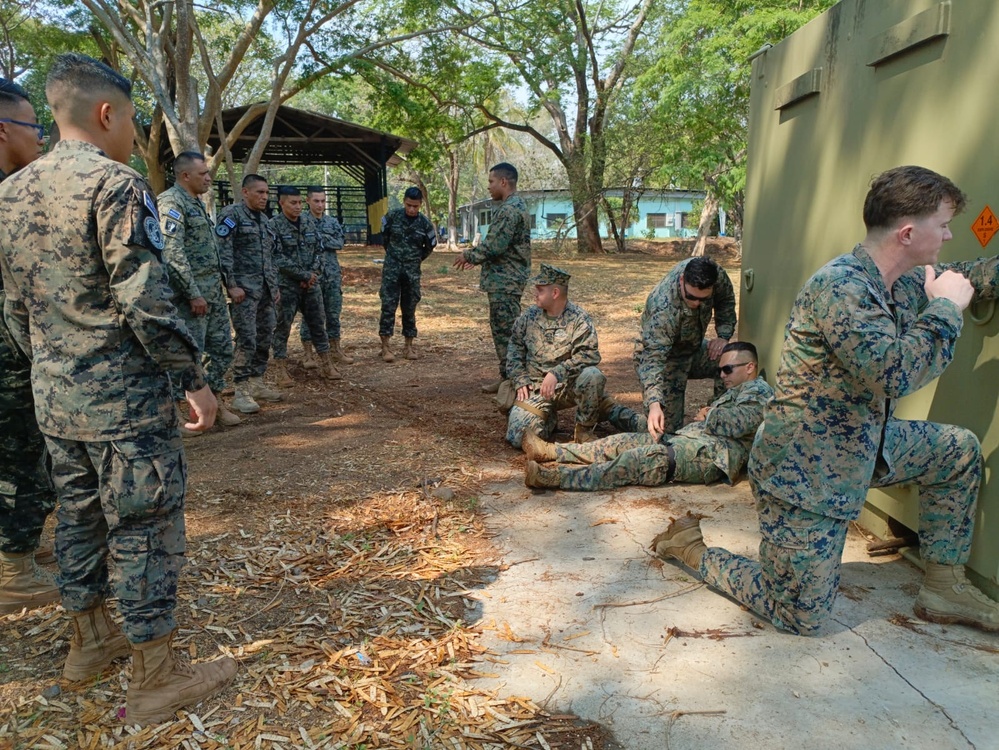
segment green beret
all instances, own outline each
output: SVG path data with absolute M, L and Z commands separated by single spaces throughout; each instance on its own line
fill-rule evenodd
M 546 263 L 542 263 L 538 273 L 534 278 L 532 282 L 536 285 L 561 285 L 565 286 L 569 284 L 570 274 L 556 267 Z

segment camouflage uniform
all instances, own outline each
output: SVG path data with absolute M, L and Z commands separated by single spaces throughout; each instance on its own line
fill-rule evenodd
M 405 208 L 391 210 L 383 219 L 381 228 L 385 253 L 380 292 L 381 310 L 379 325 L 379 336 L 393 336 L 396 310 L 401 305 L 403 335 L 407 338 L 415 338 L 419 335 L 416 323 L 416 308 L 421 298 L 421 263 L 432 253 L 438 239 L 428 218 L 421 214 L 411 218 L 405 215 Z
M 247 295 L 241 303 L 231 305 L 230 314 L 236 337 L 236 347 L 233 368 L 236 383 L 265 374 L 276 321 L 276 298 L 278 291 L 278 281 L 272 258 L 274 239 L 265 214 L 248 208 L 243 202 L 226 207 L 219 214 L 216 231 L 223 282 L 227 288 L 240 287 Z
M 481 265 L 480 288 L 488 294 L 490 327 L 498 358 L 501 377 L 507 379 L 507 353 L 512 329 L 521 312 L 521 300 L 531 267 L 530 222 L 525 202 L 518 194 L 512 194 L 493 211 L 492 220 L 486 238 L 478 245 L 462 252 L 463 260 L 476 265 Z
M 208 383 L 216 394 L 225 390 L 225 376 L 233 361 L 233 345 L 229 313 L 222 287 L 221 272 L 214 228 L 202 202 L 179 185 L 175 185 L 159 195 L 157 200 L 164 242 L 163 259 L 167 268 L 170 284 L 175 293 L 173 301 L 178 311 L 201 350 Z M 191 312 L 190 301 L 199 297 L 204 298 L 208 306 L 207 315 L 197 316 Z M 175 399 L 182 400 L 185 396 L 175 388 Z
M 763 418 L 765 405 L 773 398 L 773 390 L 763 379 L 755 378 L 732 388 L 713 402 L 706 420 L 689 423 L 676 434 L 666 434 L 658 442 L 646 431 L 614 435 L 584 444 L 561 444 L 554 447 L 559 464 L 576 463 L 589 464 L 582 468 L 559 467 L 562 489 L 593 491 L 629 485 L 657 486 L 672 482 L 708 484 L 724 478 L 732 483 L 745 464 L 756 431 Z
M 195 342 L 170 301 L 172 294 L 159 256 L 163 245 L 155 203 L 147 183 L 133 170 L 107 158 L 95 145 L 65 139 L 0 187 L 0 208 L 6 220 L 0 231 L 0 266 L 8 296 L 4 312 L 19 349 L 33 352 L 31 377 L 37 420 L 53 459 L 53 479 L 59 499 L 56 544 L 62 602 L 71 613 L 96 607 L 108 594 L 108 553 L 114 561 L 113 590 L 125 619 L 124 631 L 133 644 L 164 637 L 173 630 L 176 587 L 185 552 L 183 507 L 186 467 L 171 395 L 171 377 L 190 392 L 207 386 Z
M 270 220 L 270 227 L 275 236 L 274 263 L 277 269 L 281 296 L 280 311 L 274 333 L 273 349 L 275 359 L 285 359 L 287 355 L 287 342 L 296 313 L 301 310 L 311 333 L 317 334 L 314 341 L 315 350 L 320 353 L 329 352 L 330 347 L 325 325 L 322 292 L 318 281 L 307 289 L 302 287 L 301 283 L 309 280 L 315 272 L 318 277 L 325 252 L 317 221 L 310 214 L 303 212 L 297 223 L 293 223 L 280 212 Z
M 325 314 L 327 339 L 337 340 L 341 339 L 340 318 L 343 304 L 342 283 L 342 274 L 337 251 L 343 248 L 345 241 L 345 233 L 343 228 L 334 216 L 324 215 L 316 220 L 322 237 L 324 250 L 321 254 L 318 284 Z M 308 325 L 303 315 L 299 330 L 302 342 L 311 342 L 312 338 Z
M 734 289 L 727 274 L 721 269 L 711 298 L 701 303 L 697 309 L 689 308 L 684 299 L 681 285 L 683 271 L 690 260 L 680 263 L 659 282 L 648 297 L 641 319 L 641 335 L 636 344 L 634 359 L 638 376 L 642 384 L 644 405 L 647 411 L 651 403 L 659 402 L 665 417 L 665 432 L 676 433 L 683 424 L 685 390 L 688 379 L 714 378 L 714 397 L 722 395 L 724 386 L 717 373 L 717 362 L 709 358 L 705 336 L 713 313 L 718 338 L 729 340 L 733 337 L 737 321 Z
M 515 403 L 509 413 L 506 439 L 515 447 L 520 447 L 525 432 L 529 430 L 548 440 L 557 427 L 557 411 L 576 406 L 576 424 L 591 426 L 604 419 L 611 421 L 620 429 L 637 430 L 641 424 L 638 415 L 630 409 L 616 404 L 604 395 L 606 378 L 596 365 L 600 362 L 596 330 L 588 314 L 570 300 L 558 318 L 552 318 L 539 307 L 533 306 L 519 317 L 514 324 L 508 348 L 507 373 L 515 388 L 528 387 L 531 392 L 524 409 Z M 552 400 L 542 398 L 539 392 L 544 376 L 550 372 L 559 380 Z
M 5 295 L 0 282 L 0 551 L 17 554 L 32 552 L 38 547 L 45 520 L 56 504 L 49 474 L 49 460 L 44 440 L 36 422 L 30 379 L 30 361 L 17 347 L 4 321 L 2 313 Z M 8 176 L 0 169 L 0 183 Z
M 868 488 L 911 483 L 919 487 L 921 557 L 928 561 L 945 565 L 963 564 L 969 556 L 976 498 L 981 478 L 981 454 L 978 440 L 972 432 L 956 426 L 893 418 L 896 399 L 915 391 L 940 375 L 949 363 L 964 320 L 960 309 L 947 299 L 928 300 L 923 289 L 924 271 L 920 267 L 901 276 L 889 291 L 871 257 L 859 244 L 852 253 L 836 258 L 817 272 L 799 292 L 786 330 L 775 400 L 770 404 L 750 454 L 749 473 L 759 513 L 762 537 L 759 562 L 709 547 L 700 565 L 705 581 L 773 621 L 780 628 L 799 634 L 814 634 L 829 615 L 838 589 L 841 555 L 849 522 L 859 516 Z M 950 267 L 968 276 L 979 298 L 996 298 L 998 258 L 938 265 L 937 274 Z

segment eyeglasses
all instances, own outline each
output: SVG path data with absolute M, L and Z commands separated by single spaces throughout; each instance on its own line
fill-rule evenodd
M 726 375 L 731 375 L 737 367 L 743 367 L 751 364 L 749 361 L 745 363 L 741 363 L 725 365 L 718 368 L 718 373 Z
M 45 129 L 43 125 L 35 123 L 31 123 L 7 118 L 0 118 L 0 123 L 7 123 L 19 125 L 35 129 L 37 133 L 38 140 L 43 140 L 45 136 Z
M 682 289 L 684 297 L 689 301 L 704 302 L 710 300 L 713 295 L 713 290 L 709 291 L 705 296 L 695 296 L 690 293 L 690 288 L 684 280 L 682 283 Z

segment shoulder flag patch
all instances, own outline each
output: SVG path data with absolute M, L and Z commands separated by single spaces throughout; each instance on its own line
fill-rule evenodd
M 158 223 L 159 215 L 155 201 L 148 191 L 143 191 L 143 198 L 144 204 L 151 214 L 156 220 Z
M 236 222 L 232 218 L 227 216 L 218 224 L 215 231 L 218 237 L 227 237 L 236 226 Z
M 167 216 L 176 220 L 182 219 L 182 216 L 180 212 L 173 208 L 169 208 L 167 212 Z

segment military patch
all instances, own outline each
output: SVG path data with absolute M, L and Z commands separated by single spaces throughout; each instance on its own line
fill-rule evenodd
M 175 209 L 171 208 L 167 212 L 167 216 L 176 220 L 180 220 L 182 217 L 181 213 Z
M 155 201 L 148 191 L 143 191 L 143 200 L 146 207 L 158 223 L 159 215 Z M 157 227 L 157 235 L 159 231 Z
M 151 216 L 144 219 L 143 226 L 150 243 L 156 250 L 163 250 L 165 245 L 163 236 L 157 219 Z
M 178 223 L 172 219 L 168 219 L 165 223 L 163 229 L 163 233 L 170 237 L 174 236 L 178 227 Z M 168 216 L 171 214 L 168 212 Z
M 235 222 L 231 217 L 226 217 L 218 224 L 215 231 L 218 237 L 227 237 L 236 226 Z

